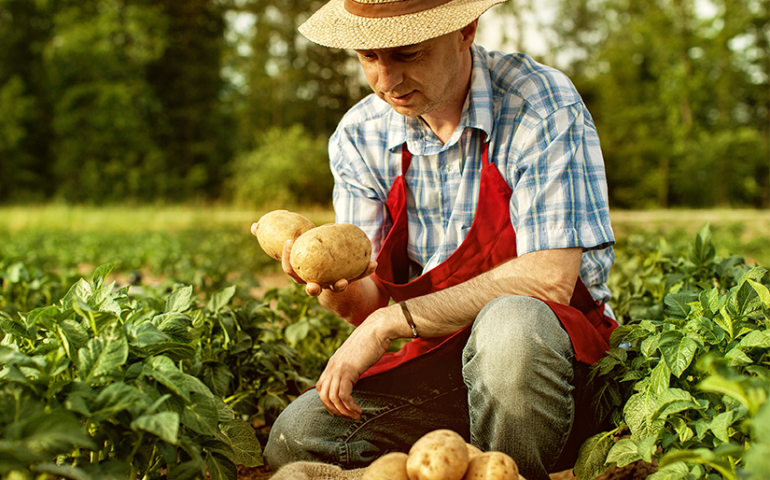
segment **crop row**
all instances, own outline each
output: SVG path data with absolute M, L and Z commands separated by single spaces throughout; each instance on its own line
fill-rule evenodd
M 328 357 L 350 333 L 350 327 L 296 287 L 269 290 L 261 299 L 248 295 L 258 273 L 277 267 L 246 234 L 226 230 L 126 235 L 20 234 L 0 248 L 0 474 L 28 478 L 46 474 L 68 478 L 194 478 L 235 479 L 237 465 L 259 465 L 267 428 L 288 402 L 317 379 Z M 765 401 L 770 393 L 770 277 L 765 269 L 736 256 L 718 256 L 707 226 L 690 241 L 635 236 L 619 246 L 610 284 L 615 295 L 611 305 L 623 324 L 614 336 L 611 354 L 593 367 L 593 379 L 603 385 L 596 399 L 597 412 L 609 427 L 585 444 L 575 473 L 587 480 L 611 466 L 641 460 L 658 462 L 657 479 L 770 478 L 770 408 Z

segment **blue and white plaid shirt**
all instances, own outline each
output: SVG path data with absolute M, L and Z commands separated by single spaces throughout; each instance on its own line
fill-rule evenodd
M 590 115 L 570 80 L 561 72 L 537 63 L 526 55 L 484 51 L 482 47 L 474 45 L 471 85 L 459 126 L 444 145 L 421 120 L 400 115 L 374 94 L 363 99 L 344 116 L 329 143 L 331 167 L 335 179 L 334 204 L 337 223 L 352 223 L 362 228 L 372 240 L 375 257 L 392 224 L 385 204 L 392 184 L 401 171 L 401 146 L 405 141 L 414 158 L 405 178 L 408 188 L 408 255 L 427 271 L 448 258 L 464 239 L 474 219 L 479 191 L 482 143 L 489 140 L 489 157 L 513 190 L 510 205 L 511 222 L 515 230 L 518 254 L 553 248 L 580 247 L 584 248 L 580 276 L 597 301 L 606 302 L 611 295 L 605 283 L 614 258 L 604 165 L 597 133 Z

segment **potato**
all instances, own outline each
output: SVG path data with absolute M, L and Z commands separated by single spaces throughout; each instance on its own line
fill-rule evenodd
M 304 281 L 316 283 L 323 285 L 330 285 L 343 278 L 349 280 L 356 278 L 365 272 L 370 261 L 372 250 L 371 242 L 365 233 L 355 225 L 332 223 L 317 227 L 306 232 L 296 239 L 291 251 L 290 262 L 293 269 Z
M 468 449 L 464 440 L 458 433 L 447 429 L 439 429 L 428 433 L 415 442 L 409 452 L 406 466 L 408 475 L 410 480 L 461 480 L 468 466 Z
M 406 453 L 398 452 L 391 452 L 379 458 L 367 467 L 361 480 L 408 480 L 406 468 L 406 464 L 408 456 Z
M 462 480 L 519 480 L 518 468 L 514 460 L 506 454 L 497 451 L 482 453 L 470 461 L 465 475 Z
M 299 214 L 285 210 L 275 210 L 264 215 L 252 227 L 252 232 L 256 237 L 262 249 L 271 257 L 280 261 L 282 258 L 283 247 L 287 240 L 296 240 L 299 236 L 315 227 L 314 223 L 305 217 Z
M 472 459 L 479 455 L 483 452 L 477 447 L 469 443 L 466 444 L 468 451 L 469 457 L 469 461 L 472 461 Z

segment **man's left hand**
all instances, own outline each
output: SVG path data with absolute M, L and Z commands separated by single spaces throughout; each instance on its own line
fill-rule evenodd
M 325 370 L 321 375 L 316 385 L 321 400 L 328 412 L 332 415 L 356 419 L 360 417 L 362 410 L 352 397 L 353 388 L 362 374 L 385 354 L 391 342 L 386 338 L 380 337 L 377 333 L 377 322 L 374 318 L 370 317 L 357 328 L 330 359 Z M 381 309 L 383 313 L 389 309 Z

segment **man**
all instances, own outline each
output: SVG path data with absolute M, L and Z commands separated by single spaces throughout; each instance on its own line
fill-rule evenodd
M 594 124 L 575 89 L 565 76 L 520 54 L 489 53 L 474 44 L 478 16 L 501 0 L 331 0 L 299 28 L 307 38 L 323 45 L 355 50 L 373 94 L 348 111 L 330 140 L 331 167 L 335 178 L 334 205 L 338 223 L 355 223 L 370 236 L 376 257 L 363 277 L 351 282 L 340 280 L 330 287 L 308 284 L 305 291 L 357 327 L 332 358 L 315 386 L 291 403 L 274 424 L 264 456 L 274 470 L 291 461 L 310 460 L 361 468 L 388 451 L 406 451 L 421 435 L 438 428 L 452 428 L 482 450 L 508 452 L 528 480 L 547 479 L 549 471 L 571 467 L 578 445 L 591 432 L 579 424 L 588 411 L 585 370 L 608 350 L 608 336 L 616 325 L 605 305 L 610 295 L 604 283 L 614 258 L 603 161 Z M 398 353 L 386 353 L 393 339 L 414 338 Z M 288 261 L 291 242 L 286 243 L 282 268 L 299 283 Z

